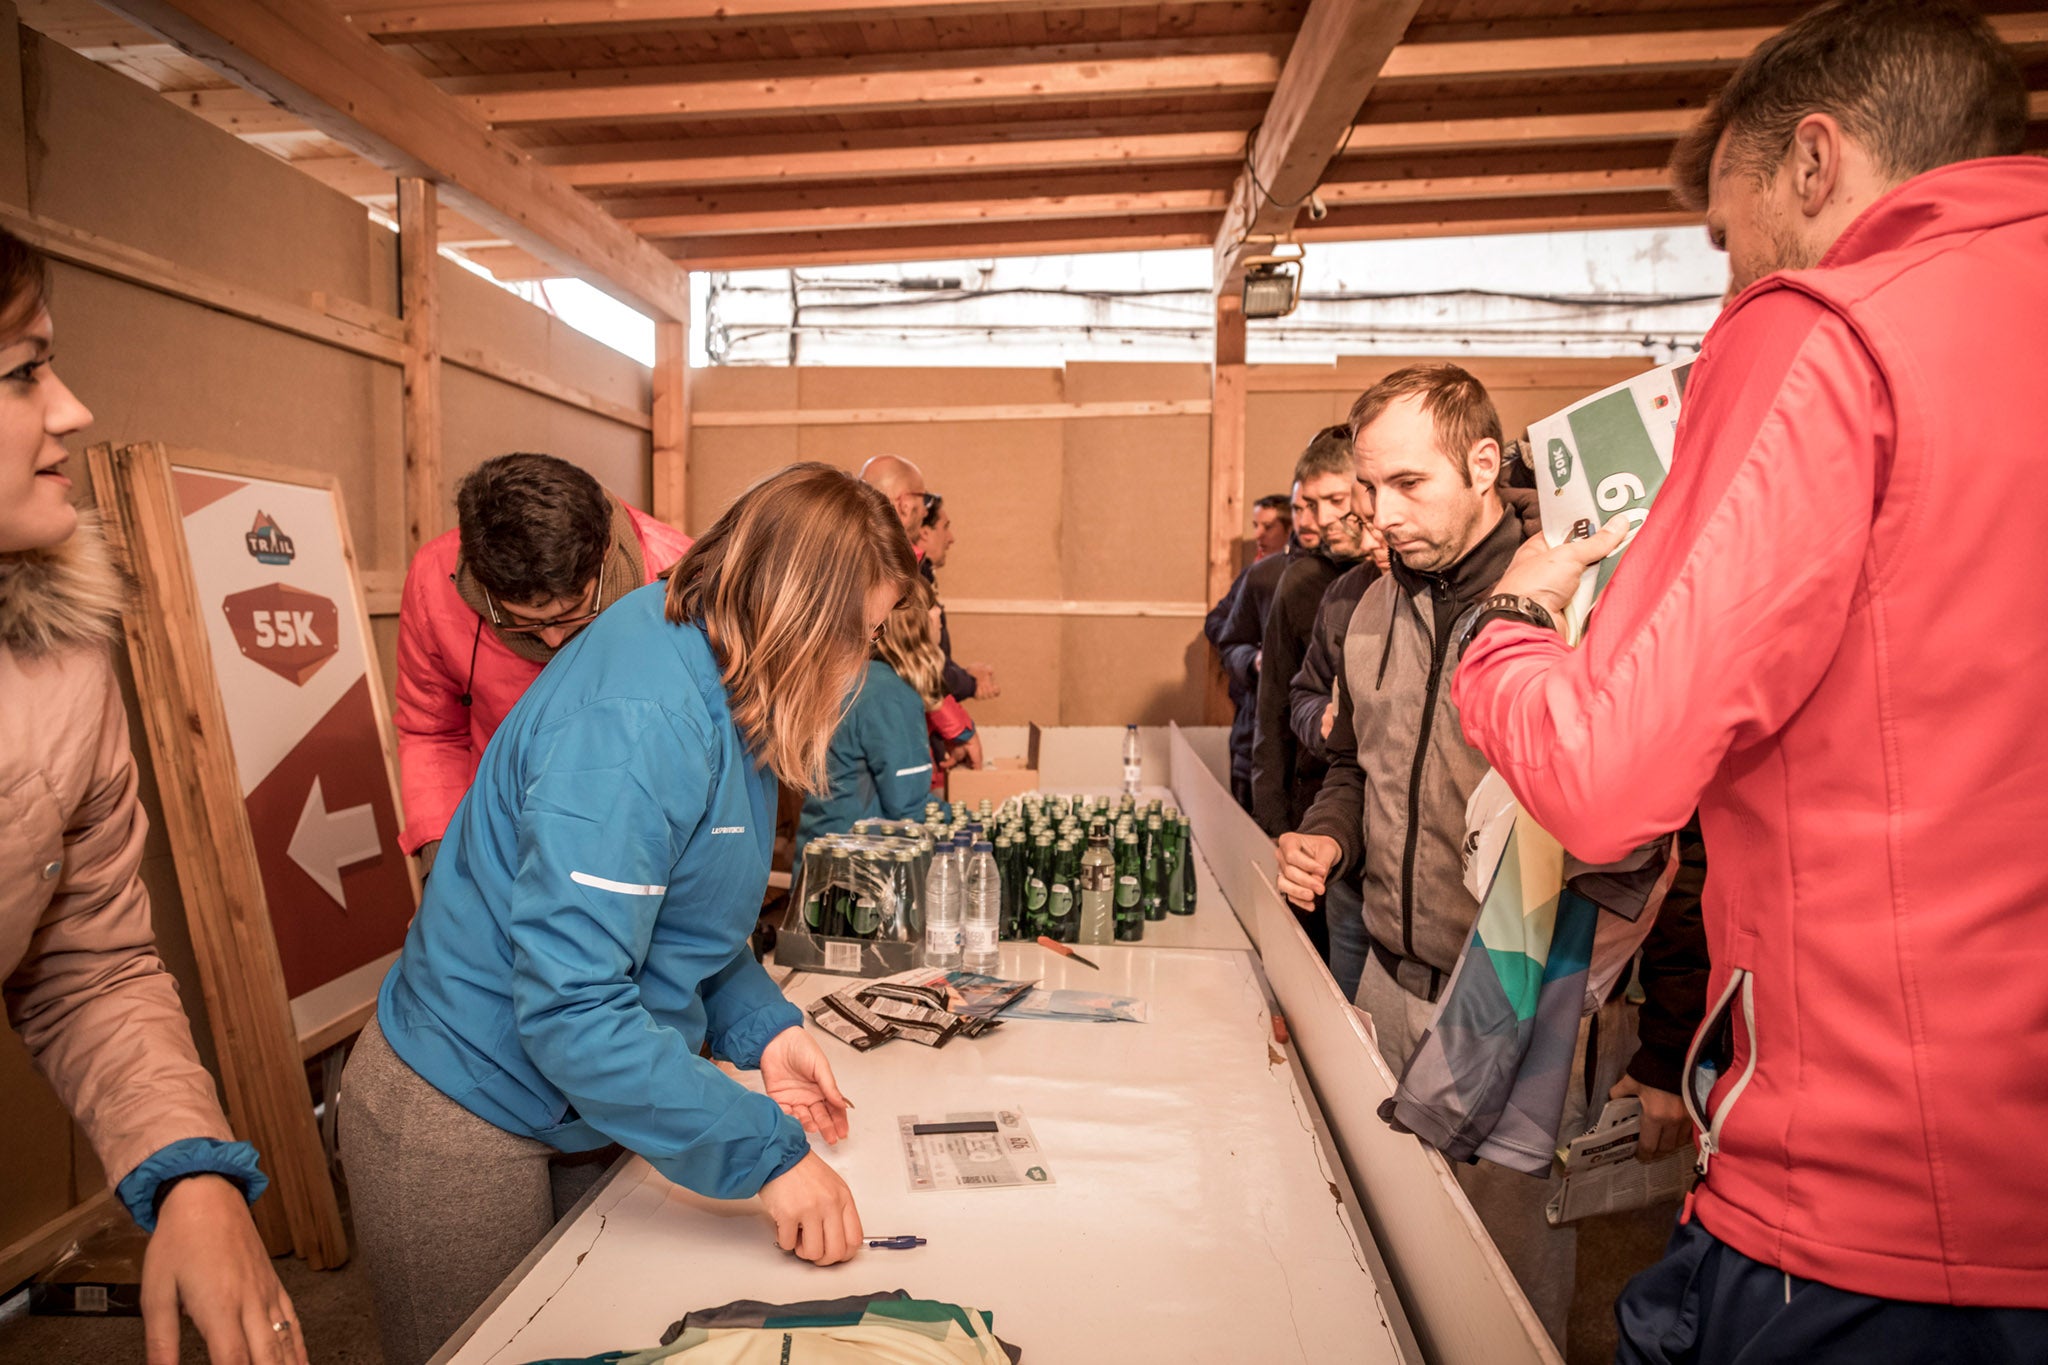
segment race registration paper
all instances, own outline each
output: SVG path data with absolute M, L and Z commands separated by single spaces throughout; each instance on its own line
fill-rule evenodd
M 1021 1112 L 1011 1111 L 952 1113 L 939 1118 L 899 1116 L 899 1129 L 911 1192 L 1049 1185 L 1055 1183 L 1044 1162 L 1041 1148 Z M 995 1131 L 917 1134 L 914 1130 L 918 1125 L 992 1123 Z

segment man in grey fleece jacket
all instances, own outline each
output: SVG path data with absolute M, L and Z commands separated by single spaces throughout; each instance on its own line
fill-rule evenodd
M 1356 1000 L 1372 1017 L 1381 1054 L 1397 1078 L 1403 1073 L 1466 941 L 1479 907 L 1463 883 L 1467 801 L 1489 764 L 1465 739 L 1450 697 L 1455 625 L 1488 595 L 1526 536 L 1524 519 L 1505 510 L 1499 487 L 1502 453 L 1501 422 L 1482 385 L 1458 366 L 1436 363 L 1396 372 L 1363 394 L 1351 412 L 1358 477 L 1373 523 L 1391 551 L 1389 571 L 1366 587 L 1344 635 L 1337 711 L 1326 747 L 1331 770 L 1298 830 L 1279 839 L 1280 890 L 1304 907 L 1341 877 L 1360 876 L 1368 953 Z M 1550 1182 L 1485 1162 L 1456 1167 L 1468 1197 L 1560 1349 L 1574 1280 L 1575 1231 L 1549 1228 L 1543 1213 Z M 1577 1058 L 1593 1075 L 1574 1074 L 1563 1123 L 1574 1133 L 1584 1128 L 1635 1049 L 1634 1007 L 1616 1001 L 1583 1024 Z

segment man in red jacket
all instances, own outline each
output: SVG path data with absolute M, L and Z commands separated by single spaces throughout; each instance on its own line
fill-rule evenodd
M 580 468 L 547 454 L 515 453 L 488 460 L 465 478 L 457 493 L 458 527 L 423 545 L 409 568 L 401 599 L 396 714 L 405 822 L 400 845 L 427 869 L 497 727 L 556 651 L 604 608 L 669 568 L 690 547 L 690 538 L 626 505 Z
M 1536 818 L 1582 859 L 1610 859 L 1698 807 L 1712 865 L 1705 905 L 1716 1001 L 1688 1059 L 1703 1178 L 1663 1262 L 1632 1282 L 1619 1303 L 1622 1361 L 2048 1361 L 2048 1191 L 2036 1150 L 2048 1122 L 2048 863 L 2037 842 L 2048 823 L 2048 729 L 2040 719 L 2048 655 L 2048 545 L 2025 513 L 2039 498 L 2041 373 L 2048 362 L 2048 161 L 2021 156 L 2027 113 L 2019 71 L 1979 16 L 1946 0 L 1835 0 L 1757 49 L 1679 150 L 1673 172 L 1729 255 L 1737 291 L 1691 374 L 1669 479 L 1575 652 L 1549 628 L 1584 568 L 1620 546 L 1624 526 L 1555 550 L 1533 540 L 1473 619 L 1453 690 L 1464 728 Z

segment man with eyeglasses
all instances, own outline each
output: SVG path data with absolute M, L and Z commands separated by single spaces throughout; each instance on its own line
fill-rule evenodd
M 585 625 L 624 594 L 652 581 L 689 549 L 690 538 L 622 503 L 584 470 L 546 454 L 513 453 L 487 461 L 464 479 L 457 493 L 458 527 L 423 545 L 409 568 L 401 600 L 396 712 L 405 824 L 400 843 L 429 872 L 443 832 L 472 781 L 489 738 L 548 661 Z

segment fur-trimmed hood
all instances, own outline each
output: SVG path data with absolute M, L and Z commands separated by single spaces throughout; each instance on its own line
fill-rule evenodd
M 38 655 L 69 645 L 106 645 L 118 635 L 118 618 L 126 599 L 126 583 L 113 562 L 95 514 L 85 512 L 74 534 L 58 546 L 43 550 L 0 555 L 0 646 Z

